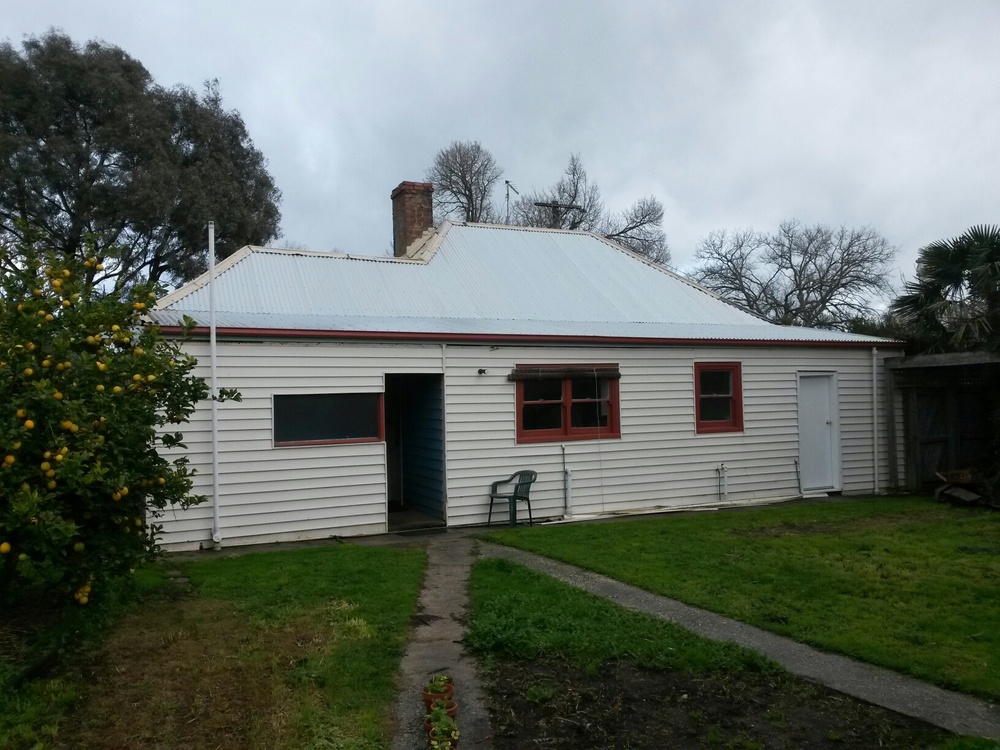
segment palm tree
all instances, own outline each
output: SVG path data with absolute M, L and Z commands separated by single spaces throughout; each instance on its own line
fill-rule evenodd
M 1000 226 L 973 226 L 956 239 L 935 242 L 920 249 L 916 280 L 905 283 L 905 291 L 891 306 L 902 322 L 912 325 L 925 351 L 1000 350 Z

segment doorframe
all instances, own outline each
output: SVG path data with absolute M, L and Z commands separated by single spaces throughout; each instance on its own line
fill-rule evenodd
M 427 528 L 437 528 L 447 525 L 448 509 L 447 488 L 445 388 L 443 372 L 383 372 L 383 388 L 385 409 L 383 415 L 383 424 L 385 432 L 386 528 L 392 530 L 389 522 L 390 476 L 393 472 L 393 463 L 390 459 L 389 441 L 391 432 L 396 440 L 396 467 L 398 474 L 400 504 L 403 510 L 417 510 L 441 522 L 427 525 Z M 440 417 L 440 439 L 441 461 L 440 467 L 441 495 L 441 511 L 429 511 L 411 506 L 407 499 L 407 474 L 404 468 L 406 460 L 406 437 L 407 421 L 403 415 L 403 399 L 398 398 L 407 378 L 417 378 L 427 381 L 433 380 L 433 386 L 440 389 L 441 410 Z M 398 423 L 391 426 L 389 420 L 394 417 L 398 419 Z M 415 528 L 407 528 L 408 532 Z
M 840 492 L 843 488 L 840 415 L 839 402 L 839 373 L 835 370 L 798 370 L 796 374 L 797 396 L 796 400 L 797 432 L 798 437 L 797 448 L 797 461 L 801 461 L 802 428 L 800 410 L 802 394 L 802 378 L 827 378 L 829 383 L 828 392 L 833 433 L 831 462 L 833 485 L 829 487 L 803 489 L 802 484 L 802 478 L 799 470 L 799 488 L 802 493 L 821 492 Z

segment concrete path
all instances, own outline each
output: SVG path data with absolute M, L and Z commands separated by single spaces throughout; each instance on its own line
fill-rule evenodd
M 643 612 L 676 623 L 693 632 L 718 641 L 731 641 L 759 652 L 779 663 L 793 674 L 894 711 L 923 720 L 952 732 L 1000 740 L 1000 707 L 971 697 L 951 692 L 905 676 L 844 657 L 823 652 L 775 634 L 678 602 L 576 567 L 520 550 L 481 542 L 480 549 L 482 556 L 508 559 L 534 569 L 632 610 Z
M 458 704 L 457 718 L 462 749 L 492 750 L 492 733 L 483 690 L 472 657 L 465 652 L 462 643 L 468 604 L 468 581 L 475 555 L 476 542 L 470 536 L 448 533 L 429 538 L 427 545 L 428 562 L 423 586 L 419 597 L 416 618 L 418 622 L 401 664 L 401 677 L 395 713 L 397 731 L 392 750 L 418 750 L 428 747 L 427 736 L 423 729 L 425 710 L 420 690 L 431 674 L 444 673 L 451 675 L 456 687 L 455 699 Z

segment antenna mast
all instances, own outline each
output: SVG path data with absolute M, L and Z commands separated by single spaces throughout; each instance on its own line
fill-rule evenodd
M 510 194 L 512 190 L 517 196 L 519 193 L 513 184 L 509 180 L 505 180 L 506 192 L 506 213 L 505 224 L 509 225 L 510 209 Z
M 555 202 L 535 202 L 534 205 L 540 207 L 551 209 L 551 218 L 549 228 L 559 228 L 563 217 L 571 210 L 585 211 L 582 206 L 574 204 L 562 204 Z M 559 209 L 563 209 L 563 212 L 560 216 Z

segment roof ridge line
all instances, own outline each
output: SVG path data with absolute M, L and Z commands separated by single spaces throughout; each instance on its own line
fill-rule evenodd
M 194 293 L 209 284 L 211 271 L 210 269 L 179 287 L 156 301 L 153 309 L 172 304 Z M 257 246 L 245 245 L 215 265 L 215 277 L 218 277 L 255 252 L 264 249 Z

